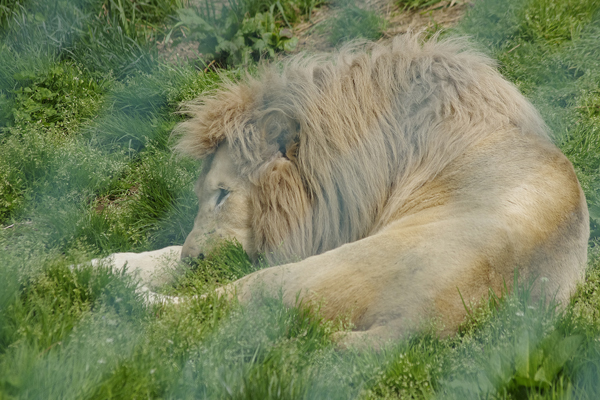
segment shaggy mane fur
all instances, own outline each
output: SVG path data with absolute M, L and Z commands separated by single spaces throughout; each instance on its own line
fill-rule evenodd
M 176 149 L 198 158 L 208 158 L 224 140 L 229 144 L 242 175 L 247 176 L 256 187 L 253 200 L 254 218 L 252 222 L 258 251 L 277 255 L 277 262 L 292 257 L 304 258 L 371 235 L 391 222 L 413 192 L 436 175 L 471 146 L 500 130 L 512 129 L 517 136 L 522 134 L 547 136 L 547 129 L 537 112 L 494 68 L 494 62 L 487 57 L 467 49 L 466 39 L 433 40 L 422 43 L 419 37 L 407 35 L 396 38 L 386 44 L 350 45 L 334 55 L 292 58 L 280 65 L 265 67 L 257 78 L 248 77 L 243 83 L 230 82 L 203 100 L 186 106 L 192 117 L 177 128 L 181 137 Z

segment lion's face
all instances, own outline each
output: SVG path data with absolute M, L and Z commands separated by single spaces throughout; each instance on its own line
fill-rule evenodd
M 227 143 L 222 143 L 216 152 L 207 172 L 203 172 L 195 185 L 195 189 L 199 202 L 199 211 L 194 223 L 193 229 L 187 238 L 182 250 L 182 258 L 202 256 L 215 241 L 221 239 L 237 239 L 252 258 L 256 252 L 253 245 L 251 223 L 251 199 L 250 195 L 252 186 L 248 179 L 240 176 L 232 158 Z

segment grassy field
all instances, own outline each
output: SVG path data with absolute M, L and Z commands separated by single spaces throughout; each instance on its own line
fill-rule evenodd
M 194 160 L 172 157 L 170 131 L 183 117 L 175 113 L 181 101 L 192 99 L 218 86 L 224 75 L 236 79 L 260 57 L 273 57 L 296 46 L 290 26 L 311 16 L 322 0 L 230 0 L 222 10 L 201 1 L 192 9 L 185 0 L 0 0 L 0 375 L 0 399 L 59 399 L 334 398 L 547 399 L 570 398 L 597 399 L 600 394 L 600 51 L 600 3 L 596 0 L 476 0 L 461 24 L 442 35 L 469 34 L 475 46 L 498 60 L 500 70 L 538 107 L 554 133 L 555 141 L 573 163 L 589 202 L 592 233 L 587 277 L 566 309 L 560 312 L 551 304 L 532 303 L 528 297 L 530 286 L 520 286 L 513 293 L 491 294 L 482 307 L 472 309 L 460 332 L 453 337 L 437 338 L 434 323 L 422 332 L 379 351 L 338 350 L 333 335 L 348 328 L 344 320 L 326 321 L 300 306 L 287 310 L 277 298 L 264 298 L 244 307 L 216 298 L 210 289 L 256 270 L 236 243 L 224 243 L 164 293 L 179 295 L 209 293 L 208 298 L 191 300 L 182 305 L 146 305 L 132 278 L 109 267 L 91 268 L 85 261 L 117 251 L 142 251 L 182 243 L 192 224 L 197 205 L 191 189 L 200 167 Z M 359 35 L 376 38 L 384 27 L 381 17 L 346 0 L 337 4 L 353 24 L 329 23 L 334 44 Z M 156 42 L 198 40 L 206 60 L 163 62 Z M 439 1 L 400 1 L 400 8 L 417 9 Z

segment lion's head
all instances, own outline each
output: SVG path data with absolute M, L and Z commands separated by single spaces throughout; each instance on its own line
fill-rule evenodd
M 180 127 L 186 134 L 179 144 L 179 149 L 203 159 L 203 171 L 196 184 L 195 190 L 199 200 L 199 212 L 192 231 L 187 238 L 182 251 L 182 258 L 199 256 L 205 252 L 216 239 L 225 238 L 238 240 L 252 259 L 260 253 L 264 254 L 270 261 L 281 261 L 289 256 L 306 256 L 311 250 L 304 249 L 297 239 L 297 235 L 305 235 L 310 224 L 310 201 L 297 167 L 298 126 L 279 109 L 267 106 L 257 107 L 256 103 L 265 101 L 264 97 L 256 99 L 256 90 L 248 86 L 236 86 L 231 84 L 211 98 L 205 100 L 203 104 L 190 106 L 195 117 Z

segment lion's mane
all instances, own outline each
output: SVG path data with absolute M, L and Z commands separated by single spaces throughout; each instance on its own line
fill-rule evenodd
M 479 141 L 502 130 L 512 129 L 515 135 L 527 133 L 547 136 L 547 128 L 533 106 L 523 98 L 515 87 L 500 76 L 490 58 L 468 49 L 466 39 L 432 40 L 424 42 L 418 36 L 404 35 L 383 44 L 353 43 L 334 55 L 296 56 L 280 64 L 264 67 L 258 77 L 248 77 L 241 83 L 228 82 L 202 100 L 185 105 L 192 117 L 176 129 L 182 135 L 177 145 L 179 151 L 209 162 L 219 143 L 228 141 L 241 174 L 247 175 L 256 188 L 253 198 L 254 214 L 252 222 L 257 250 L 280 262 L 292 257 L 305 258 L 371 235 L 401 216 L 409 195 L 440 172 L 450 163 Z

